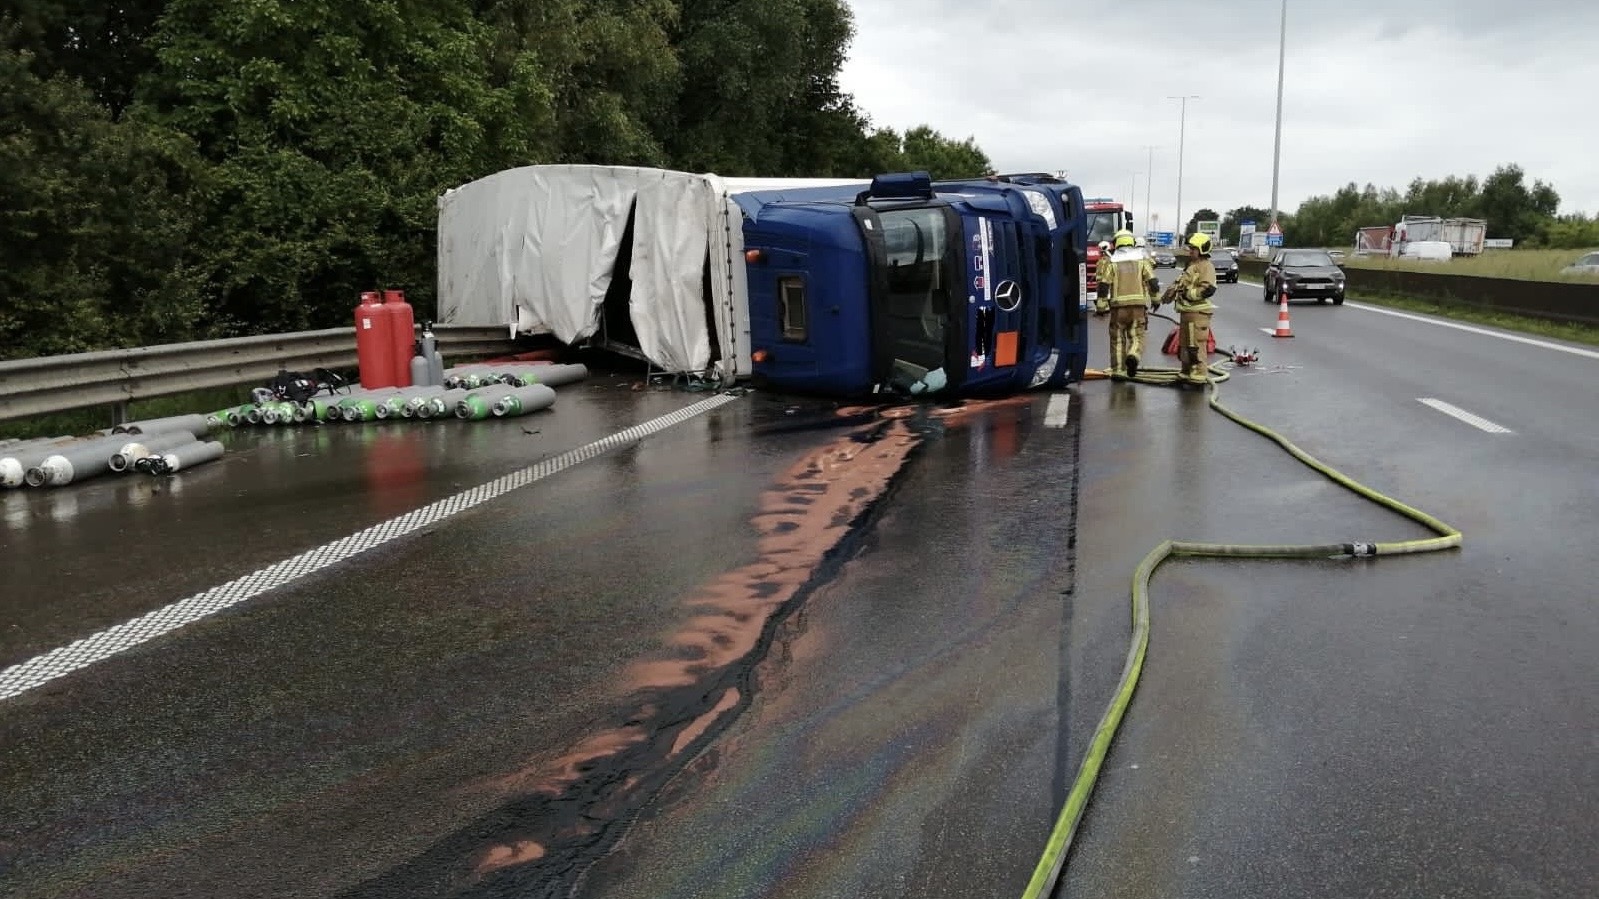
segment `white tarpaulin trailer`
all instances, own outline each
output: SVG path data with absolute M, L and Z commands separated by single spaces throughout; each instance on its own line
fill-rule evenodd
M 818 186 L 871 185 L 868 179 L 750 179 L 632 167 L 545 165 L 509 169 L 448 191 L 438 201 L 438 310 L 441 323 L 510 327 L 513 333 L 547 333 L 567 344 L 588 342 L 640 356 L 666 372 L 708 372 L 729 380 L 750 374 L 750 344 L 741 211 L 731 198 L 738 193 Z

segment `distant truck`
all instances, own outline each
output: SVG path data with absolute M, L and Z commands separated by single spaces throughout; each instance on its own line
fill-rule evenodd
M 1400 222 L 1392 226 L 1375 226 L 1358 229 L 1354 245 L 1357 255 L 1385 255 L 1395 257 L 1406 257 L 1419 255 L 1434 256 L 1434 244 L 1446 243 L 1452 256 L 1475 256 L 1483 252 L 1486 238 L 1486 221 L 1481 219 L 1405 215 Z
M 1087 222 L 1080 188 L 1041 173 L 935 183 L 924 172 L 883 174 L 871 179 L 742 179 L 633 167 L 551 165 L 510 169 L 448 191 L 439 201 L 439 316 L 444 323 L 508 326 L 513 334 L 550 334 L 563 343 L 600 347 L 648 361 L 660 373 L 696 373 L 724 384 L 747 380 L 780 390 L 837 396 L 1001 394 L 1082 380 L 1087 354 Z

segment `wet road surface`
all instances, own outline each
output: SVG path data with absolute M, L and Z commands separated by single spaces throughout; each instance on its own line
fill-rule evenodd
M 1139 559 L 1163 538 L 1245 542 L 1385 540 L 1424 536 L 1422 529 L 1323 481 L 1268 443 L 1209 411 L 1197 394 L 1095 381 L 1077 388 L 1066 427 L 1046 427 L 1048 395 L 908 419 L 875 419 L 823 404 L 751 396 L 143 647 L 0 704 L 0 881 L 20 896 L 1019 896 L 1126 652 L 1128 579 Z M 1370 563 L 1182 562 L 1156 575 L 1149 665 L 1067 868 L 1063 896 L 1414 895 L 1584 896 L 1598 880 L 1599 796 L 1599 620 L 1580 538 L 1596 526 L 1594 362 L 1344 307 L 1293 307 L 1295 341 L 1267 338 L 1276 313 L 1248 285 L 1223 288 L 1218 340 L 1262 347 L 1265 364 L 1224 384 L 1223 400 L 1349 474 L 1463 529 L 1462 551 Z M 82 492 L 72 515 L 38 510 L 4 533 L 56 559 L 85 559 L 68 581 L 5 561 L 8 584 L 3 665 L 533 461 L 521 438 L 557 453 L 700 397 L 614 388 L 557 401 L 572 429 L 488 432 L 472 452 L 424 440 L 425 485 L 403 476 L 404 500 L 361 480 L 372 455 L 334 449 L 309 460 L 270 441 L 207 490 L 151 496 L 162 517 L 107 484 L 110 500 Z M 115 565 L 95 544 L 147 531 L 171 544 L 212 546 L 156 575 Z M 1511 429 L 1492 435 L 1417 402 L 1436 397 Z M 256 499 L 249 516 L 225 500 L 242 489 Z M 272 452 L 294 474 L 266 473 Z

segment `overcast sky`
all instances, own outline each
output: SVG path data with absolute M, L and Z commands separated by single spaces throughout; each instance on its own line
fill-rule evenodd
M 1147 145 L 1155 145 L 1149 204 L 1162 231 L 1175 228 L 1181 103 L 1167 95 L 1201 95 L 1187 104 L 1181 206 L 1185 221 L 1196 209 L 1270 205 L 1281 0 L 1244 0 L 1199 4 L 1169 0 L 1090 4 L 1081 0 L 850 0 L 857 32 L 841 81 L 876 125 L 902 130 L 924 122 L 954 138 L 974 137 L 1000 171 L 1061 171 L 1091 195 L 1125 198 L 1136 183 L 1134 213 L 1145 226 Z M 1289 0 L 1279 207 L 1290 212 L 1309 196 L 1330 193 L 1350 181 L 1402 188 L 1413 178 L 1490 173 L 1498 164 L 1513 163 L 1557 188 L 1563 212 L 1599 213 L 1599 4 L 1588 0 L 1457 0 L 1338 3 Z

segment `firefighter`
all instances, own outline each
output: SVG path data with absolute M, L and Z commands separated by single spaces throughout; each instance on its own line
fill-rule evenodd
M 1101 316 L 1108 314 L 1110 310 L 1109 297 L 1106 279 L 1111 266 L 1112 246 L 1110 242 L 1101 240 L 1098 245 L 1099 253 L 1096 270 L 1097 292 L 1095 303 L 1095 316 Z
M 1136 239 L 1130 231 L 1122 230 L 1115 235 L 1113 261 L 1100 282 L 1107 294 L 1110 308 L 1109 330 L 1111 367 L 1110 374 L 1113 379 L 1129 378 L 1137 376 L 1147 327 L 1147 307 L 1158 307 L 1159 285 L 1148 253 L 1136 247 Z
M 1196 233 L 1187 240 L 1188 260 L 1184 272 L 1161 297 L 1161 302 L 1173 302 L 1179 315 L 1179 358 L 1182 367 L 1178 377 L 1179 383 L 1200 386 L 1208 384 L 1208 347 L 1211 320 L 1216 307 L 1211 300 L 1217 289 L 1217 279 L 1214 267 L 1208 257 L 1212 239 L 1204 233 Z

